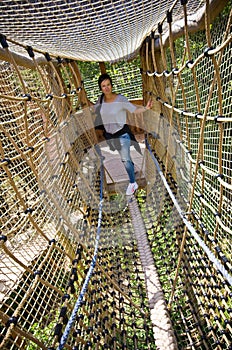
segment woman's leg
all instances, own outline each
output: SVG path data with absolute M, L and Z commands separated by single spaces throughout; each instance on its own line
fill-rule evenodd
M 119 151 L 120 156 L 123 163 L 128 174 L 130 183 L 134 183 L 135 181 L 134 164 L 132 161 L 130 154 L 130 146 L 131 142 L 130 137 L 128 133 L 125 133 L 119 137 L 119 141 L 121 146 L 121 148 Z

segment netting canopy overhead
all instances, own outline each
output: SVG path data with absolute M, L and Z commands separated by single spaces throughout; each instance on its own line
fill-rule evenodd
M 164 19 L 168 8 L 172 9 L 172 18 L 175 22 L 184 16 L 181 1 L 177 1 L 169 0 L 165 1 L 135 0 L 130 1 L 112 0 L 85 0 L 81 1 L 71 0 L 52 1 L 48 0 L 44 1 L 31 0 L 27 1 L 12 1 L 4 0 L 0 2 L 1 19 L 0 26 L 0 32 L 9 39 L 31 46 L 36 50 L 47 51 L 51 54 L 70 58 L 78 60 L 95 61 L 107 61 L 111 62 L 122 59 L 132 59 L 136 54 L 146 36 L 152 32 L 156 33 L 158 23 L 162 23 Z M 188 15 L 194 14 L 203 7 L 204 1 L 188 0 Z

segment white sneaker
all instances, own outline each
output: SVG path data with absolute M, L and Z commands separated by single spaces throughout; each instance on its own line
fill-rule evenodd
M 138 188 L 138 184 L 135 182 L 133 183 L 129 183 L 126 193 L 126 195 L 131 195 L 135 193 L 135 192 Z

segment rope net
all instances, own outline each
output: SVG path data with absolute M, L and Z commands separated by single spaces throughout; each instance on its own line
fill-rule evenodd
M 232 187 L 231 130 L 231 1 L 209 2 L 175 1 L 165 2 L 132 1 L 128 4 L 104 1 L 88 2 L 15 2 L 2 1 L 0 5 L 2 10 L 0 62 L 0 156 L 1 250 L 0 271 L 0 349 L 60 349 L 211 349 L 232 349 L 231 311 L 232 283 L 231 256 L 231 191 Z M 114 88 L 138 104 L 145 103 L 150 96 L 154 102 L 153 109 L 141 115 L 128 114 L 128 121 L 142 147 L 141 166 L 136 175 L 140 187 L 136 195 L 128 200 L 125 195 L 127 183 L 124 179 L 115 183 L 111 176 L 107 160 L 116 160 L 116 153 L 109 153 L 104 140 L 98 140 L 93 127 L 95 115 L 87 103 L 87 95 L 94 101 L 98 96 L 97 81 L 100 71 L 99 61 L 115 62 L 105 66 L 115 82 Z M 136 60 L 114 63 L 122 58 Z
M 3 0 L 0 5 L 2 15 L 0 27 L 2 33 L 17 41 L 20 36 L 20 42 L 26 45 L 31 45 L 39 51 L 37 55 L 44 52 L 48 52 L 53 55 L 70 58 L 83 61 L 109 61 L 113 62 L 123 58 L 127 60 L 135 57 L 144 39 L 166 15 L 166 10 L 175 4 L 173 14 L 176 21 L 182 18 L 181 4 L 176 1 L 168 0 L 164 5 L 161 1 L 156 2 L 152 2 L 148 0 L 139 1 L 135 0 L 124 2 L 120 0 L 108 1 L 109 0 L 79 1 L 64 1 L 56 2 L 48 0 L 44 1 L 11 1 Z M 202 0 L 197 2 L 191 1 L 188 6 L 189 14 L 193 14 L 204 5 L 204 1 Z M 13 47 L 15 51 L 24 54 L 24 51 L 17 46 Z

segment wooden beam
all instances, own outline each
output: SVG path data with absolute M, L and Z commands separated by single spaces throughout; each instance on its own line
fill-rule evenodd
M 6 61 L 12 63 L 12 56 L 17 65 L 27 68 L 34 69 L 36 68 L 34 63 L 32 59 L 29 58 L 11 51 L 8 49 L 4 49 L 0 48 L 0 59 L 4 61 Z M 40 56 L 36 60 L 39 66 L 40 65 L 44 65 L 48 64 L 48 62 L 45 57 Z

